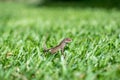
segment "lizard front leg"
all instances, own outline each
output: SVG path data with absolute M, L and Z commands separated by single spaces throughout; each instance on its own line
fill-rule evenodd
M 63 49 L 62 47 L 61 52 L 65 59 L 64 51 L 64 47 Z

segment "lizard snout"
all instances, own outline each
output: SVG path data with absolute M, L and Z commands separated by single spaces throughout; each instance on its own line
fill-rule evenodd
M 67 43 L 71 42 L 73 40 L 69 38 L 66 38 L 65 41 Z

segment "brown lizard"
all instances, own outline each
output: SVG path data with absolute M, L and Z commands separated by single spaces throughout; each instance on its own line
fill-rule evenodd
M 57 51 L 61 50 L 61 52 L 64 56 L 64 48 L 66 45 L 66 44 L 71 42 L 73 40 L 69 38 L 66 38 L 62 40 L 59 45 L 56 46 L 52 48 L 48 49 L 47 49 L 45 44 L 44 46 L 44 52 L 50 52 L 52 54 L 56 53 Z

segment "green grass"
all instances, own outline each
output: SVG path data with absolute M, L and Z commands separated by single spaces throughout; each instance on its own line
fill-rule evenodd
M 5 3 L 0 3 L 0 79 L 3 80 L 119 80 L 120 78 L 120 11 L 115 9 L 108 10 L 104 9 L 97 8 L 91 9 L 93 8 L 83 8 L 61 7 L 40 7 L 38 8 L 26 6 L 21 4 Z M 46 55 L 42 52 L 45 39 L 48 35 L 47 43 L 47 47 L 52 47 L 59 43 L 63 38 L 70 37 L 73 41 L 66 47 L 65 52 L 66 57 L 67 58 L 63 59 L 60 52 L 55 55 L 46 54 Z

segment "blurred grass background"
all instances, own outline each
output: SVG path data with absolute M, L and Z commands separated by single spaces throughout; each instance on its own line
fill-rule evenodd
M 0 2 L 0 79 L 3 80 L 48 80 L 46 79 L 53 80 L 92 80 L 119 80 L 120 78 L 120 21 L 120 13 L 118 5 L 107 5 L 108 3 L 101 2 L 104 6 L 99 5 L 95 0 L 90 0 L 94 5 L 89 4 L 88 6 L 89 1 L 85 0 L 84 4 L 76 2 L 66 1 L 47 1 L 40 3 L 36 1 L 35 3 L 30 3 L 33 1 L 15 1 L 8 0 Z M 52 47 L 59 43 L 63 38 L 68 37 L 72 38 L 73 42 L 68 45 L 65 50 L 66 59 L 62 59 L 61 53 L 59 52 L 54 55 L 49 55 L 51 54 L 46 55 L 42 52 L 45 39 L 48 34 L 47 47 Z M 111 4 L 116 3 L 114 2 L 108 2 Z

